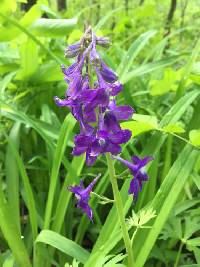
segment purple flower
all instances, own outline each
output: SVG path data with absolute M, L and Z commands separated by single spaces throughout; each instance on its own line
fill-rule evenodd
M 97 45 L 107 46 L 109 42 L 107 38 L 102 37 L 97 38 L 89 26 L 80 41 L 68 47 L 66 51 L 66 56 L 71 57 L 77 56 L 76 58 L 76 62 L 66 69 L 63 65 L 61 70 L 64 74 L 64 78 L 68 85 L 64 100 L 56 96 L 54 99 L 57 105 L 62 107 L 65 106 L 69 107 L 74 117 L 78 122 L 80 127 L 80 133 L 74 137 L 74 141 L 75 145 L 72 153 L 76 156 L 86 153 L 86 161 L 87 165 L 93 165 L 99 155 L 109 152 L 114 155 L 121 153 L 121 145 L 127 142 L 131 136 L 131 132 L 128 130 L 122 130 L 118 121 L 130 119 L 134 111 L 130 106 L 116 106 L 115 97 L 122 89 L 122 85 L 117 79 L 116 73 L 104 63 L 96 49 Z
M 111 70 L 102 60 L 101 63 L 100 72 L 103 78 L 106 82 L 113 83 L 116 81 L 117 81 L 117 76 L 113 70 L 112 72 L 112 68 Z
M 128 130 L 124 130 L 118 129 L 118 131 L 114 133 L 106 131 L 107 130 L 100 130 L 96 133 L 91 134 L 89 133 L 76 135 L 74 140 L 75 146 L 72 153 L 76 156 L 86 153 L 86 162 L 88 166 L 89 166 L 93 165 L 99 155 L 104 153 L 109 152 L 114 155 L 120 154 L 121 150 L 121 149 L 120 145 L 127 142 L 130 138 L 132 133 Z
M 128 167 L 133 176 L 133 179 L 131 180 L 129 189 L 128 193 L 134 195 L 134 196 L 136 200 L 138 196 L 138 192 L 142 190 L 143 182 L 147 181 L 149 177 L 144 169 L 144 168 L 149 162 L 149 161 L 153 160 L 153 157 L 149 156 L 145 157 L 142 159 L 138 158 L 140 157 L 134 156 L 132 158 L 132 162 L 125 160 L 118 156 L 113 156 L 113 158 L 114 158 L 121 162 L 126 166 Z
M 65 57 L 70 58 L 72 58 L 76 56 L 80 53 L 81 47 L 81 42 L 77 42 L 77 43 L 71 45 L 67 47 L 67 49 L 65 51 Z
M 96 46 L 95 41 L 93 41 L 92 50 L 91 48 L 90 57 L 90 61 L 93 65 L 98 66 L 99 66 L 100 62 L 100 57 L 96 50 Z
M 95 89 L 85 90 L 80 96 L 80 101 L 84 102 L 85 104 L 84 111 L 85 113 L 89 113 L 93 111 L 97 107 L 107 107 L 109 103 L 109 96 L 104 88 L 97 88 L 99 89 Z
M 97 44 L 101 46 L 106 48 L 110 46 L 110 42 L 108 38 L 106 37 L 97 37 L 96 42 L 97 40 Z
M 127 120 L 131 118 L 134 112 L 134 109 L 131 107 L 126 105 L 122 106 L 118 106 L 117 107 L 116 102 L 117 101 L 113 100 L 109 102 L 109 106 L 108 107 L 111 113 L 115 115 L 116 119 L 120 121 L 121 120 Z
M 108 95 L 112 96 L 116 96 L 123 88 L 122 84 L 118 81 L 113 81 L 112 79 L 112 82 L 109 82 L 105 80 L 99 68 L 97 66 L 96 69 L 96 73 L 98 78 L 98 82 L 97 87 L 101 88 L 105 88 L 107 91 Z
M 93 216 L 93 213 L 91 208 L 88 203 L 88 202 L 90 198 L 90 194 L 94 186 L 98 180 L 100 176 L 100 174 L 85 188 L 84 188 L 82 179 L 80 182 L 80 185 L 76 186 L 70 186 L 69 185 L 68 190 L 75 194 L 75 196 L 77 199 L 77 207 L 82 209 L 85 214 L 86 212 L 86 214 L 91 221 L 94 221 L 92 220 Z

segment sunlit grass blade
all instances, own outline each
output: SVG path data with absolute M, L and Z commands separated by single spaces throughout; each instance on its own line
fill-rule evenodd
M 148 42 L 150 38 L 154 36 L 156 33 L 156 31 L 155 30 L 151 30 L 145 33 L 144 33 L 137 38 L 132 44 L 124 56 L 120 64 L 117 69 L 117 72 L 121 80 L 123 77 L 129 70 L 134 60 L 140 52 L 145 46 Z
M 28 176 L 27 175 L 25 167 L 23 162 L 11 139 L 8 137 L 7 137 L 10 147 L 15 158 L 19 169 L 20 174 L 22 178 L 23 183 L 26 195 L 27 203 L 27 207 L 29 211 L 30 221 L 31 226 L 32 230 L 33 240 L 35 240 L 38 232 L 37 216 L 37 212 L 36 210 L 34 197 Z
M 107 21 L 114 15 L 116 14 L 114 13 L 121 11 L 123 7 L 119 7 L 117 8 L 113 10 L 112 10 L 105 15 L 105 16 L 100 19 L 98 23 L 94 28 L 95 32 L 96 31 L 100 30 Z
M 45 143 L 46 141 L 51 148 L 52 146 L 52 138 L 55 139 L 59 138 L 58 137 L 58 133 L 59 133 L 58 129 L 49 124 L 34 118 L 26 114 L 22 111 L 17 109 L 12 106 L 7 104 L 0 100 L 1 106 L 1 112 L 2 116 L 4 116 L 15 121 L 19 121 L 26 125 L 27 125 L 35 129 L 41 136 L 44 139 Z
M 72 116 L 71 114 L 68 114 L 65 119 L 62 125 L 60 132 L 54 157 L 54 159 L 51 173 L 50 180 L 49 190 L 47 202 L 45 215 L 44 226 L 46 229 L 50 227 L 51 216 L 53 204 L 57 181 L 59 174 L 59 170 L 61 163 L 65 150 L 70 133 L 73 129 L 75 125 L 75 120 Z
M 187 62 L 184 68 L 182 75 L 177 91 L 176 96 L 176 100 L 177 100 L 183 95 L 186 88 L 185 86 L 186 80 L 187 80 L 190 73 L 193 65 L 196 60 L 197 60 L 200 50 L 200 40 L 198 40 L 193 50 L 192 49 L 192 53 Z
M 174 56 L 163 59 L 150 63 L 145 64 L 141 66 L 134 68 L 136 69 L 131 70 L 124 75 L 123 76 L 121 79 L 121 82 L 124 84 L 131 80 L 132 78 L 136 77 L 153 72 L 154 71 L 165 67 L 168 66 L 172 65 L 183 58 L 182 57 L 181 55 L 179 56 Z
M 37 254 L 37 247 L 39 243 L 42 243 L 47 244 L 51 246 L 76 259 L 80 262 L 84 264 L 87 260 L 89 256 L 89 252 L 88 252 L 84 249 L 71 240 L 66 238 L 59 234 L 55 232 L 48 230 L 45 230 L 41 231 L 37 238 L 35 242 L 35 254 Z M 36 265 L 34 266 L 37 266 L 37 262 Z
M 0 183 L 0 227 L 3 234 L 8 243 L 9 246 L 14 256 L 17 263 L 21 266 L 31 267 L 31 265 L 29 257 L 24 244 L 19 233 L 19 231 L 16 223 L 14 219 L 13 221 L 12 215 L 9 204 L 6 202 L 2 189 L 2 183 Z
M 7 189 L 7 195 L 9 204 L 12 211 L 12 214 L 15 221 L 18 226 L 19 232 L 20 233 L 21 232 L 20 217 L 20 213 L 19 186 L 19 172 L 16 160 L 11 148 L 9 144 L 8 144 L 6 153 L 5 168 L 6 177 Z M 9 138 L 12 140 L 13 144 L 16 148 L 16 150 L 18 150 L 19 144 L 20 124 L 19 122 L 16 122 L 13 126 L 10 132 Z
M 169 172 L 150 206 L 156 211 L 157 215 L 156 219 L 152 226 L 152 227 L 149 231 L 143 230 L 145 235 L 145 240 L 138 233 L 137 238 L 134 242 L 134 249 L 136 250 L 135 255 L 137 255 L 135 266 L 138 267 L 142 267 L 146 261 L 149 254 L 162 228 L 168 217 L 171 210 L 184 186 L 184 185 L 190 174 L 196 161 L 198 156 L 198 152 L 191 149 L 188 145 L 182 152 L 177 160 Z M 140 242 L 136 241 L 140 238 Z

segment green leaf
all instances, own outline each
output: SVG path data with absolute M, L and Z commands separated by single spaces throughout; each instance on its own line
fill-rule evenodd
M 169 124 L 163 127 L 162 129 L 164 132 L 171 133 L 184 133 L 185 131 L 183 127 L 179 125 L 181 124 L 177 122 L 178 123 L 173 124 Z
M 199 191 L 200 189 L 200 175 L 197 174 L 199 173 L 194 172 L 192 175 L 193 182 L 195 183 L 198 189 Z
M 196 146 L 200 146 L 200 130 L 191 130 L 189 133 L 189 138 L 192 144 Z
M 58 129 L 53 127 L 48 123 L 46 123 L 37 119 L 31 118 L 31 116 L 29 116 L 24 112 L 17 109 L 10 105 L 6 104 L 2 101 L 0 99 L 1 108 L 1 112 L 2 116 L 4 116 L 10 119 L 15 121 L 19 121 L 28 126 L 31 127 L 37 131 L 41 136 L 46 143 L 47 143 L 51 148 L 53 144 L 52 142 L 52 138 L 55 139 L 59 138 L 58 137 L 59 131 Z
M 95 32 L 101 29 L 103 26 L 107 21 L 108 20 L 117 12 L 122 10 L 122 7 L 119 7 L 106 13 L 106 15 L 102 17 L 94 28 L 94 30 Z
M 146 115 L 134 114 L 133 119 L 136 121 L 130 121 L 121 123 L 122 130 L 123 129 L 129 129 L 134 137 L 140 134 L 148 131 L 153 130 L 158 128 L 158 125 L 157 118 L 153 116 Z
M 16 223 L 12 216 L 12 212 L 11 212 L 9 204 L 5 201 L 5 197 L 3 192 L 2 189 L 2 183 L 0 183 L 0 227 L 3 234 L 14 256 L 17 263 L 21 266 L 31 267 L 33 265 L 31 265 L 28 253 L 22 240 Z
M 8 256 L 4 262 L 2 267 L 14 267 L 14 260 L 12 255 L 9 255 L 9 258 Z
M 179 194 L 183 188 L 185 183 L 193 169 L 193 167 L 198 156 L 198 154 L 196 151 L 192 151 L 190 146 L 188 144 L 179 156 L 177 160 L 172 167 L 169 172 L 160 188 L 150 206 L 157 212 L 157 216 L 154 223 L 153 223 L 152 227 L 146 235 L 145 240 L 140 248 L 136 258 L 135 267 L 139 267 L 144 265 L 151 250 L 162 228 L 168 217 L 170 212 L 174 205 L 177 199 Z M 137 240 L 134 241 L 137 242 Z
M 160 80 L 151 80 L 150 83 L 150 91 L 151 95 L 155 96 L 158 95 L 162 95 L 170 91 L 176 91 L 178 85 L 177 83 L 180 79 L 181 78 L 180 73 L 180 71 L 175 71 L 171 68 L 166 68 L 164 72 L 164 75 L 162 79 Z
M 19 22 L 19 25 L 21 25 L 21 27 L 27 27 L 32 24 L 35 20 L 39 18 L 42 14 L 40 7 L 40 5 L 36 4 L 32 6 L 25 14 Z M 14 39 L 20 34 L 21 34 L 20 30 L 15 27 L 13 24 L 10 25 L 6 27 L 2 26 L 0 29 L 0 41 L 10 41 Z M 2 9 L 0 9 L 2 13 L 1 17 L 7 21 L 11 21 L 6 17 L 5 16 L 5 11 L 4 13 Z M 8 3 L 14 0 L 6 0 Z M 13 1 L 16 2 L 15 0 Z
M 25 191 L 26 196 L 27 206 L 29 213 L 30 218 L 30 222 L 32 230 L 33 239 L 34 241 L 36 237 L 38 232 L 37 215 L 37 214 L 34 197 L 31 185 L 28 177 L 26 171 L 24 164 L 15 146 L 12 141 L 9 137 L 7 137 L 10 147 L 14 156 L 16 160 L 19 171 L 21 175 Z
M 30 25 L 36 20 L 40 18 L 43 12 L 41 10 L 40 4 L 36 4 L 32 6 L 31 7 L 24 15 L 20 21 L 20 24 L 25 27 L 28 27 Z
M 197 247 L 195 246 L 200 246 L 200 237 L 198 237 L 196 238 L 190 239 L 186 241 L 186 243 L 187 245 Z
M 54 157 L 53 165 L 52 167 L 50 181 L 48 196 L 45 214 L 44 227 L 44 228 L 48 229 L 50 225 L 52 211 L 54 198 L 57 182 L 59 175 L 59 170 L 62 160 L 67 144 L 68 139 L 70 134 L 74 127 L 76 122 L 71 113 L 66 116 L 66 117 L 62 125 L 59 136 Z
M 89 252 L 84 249 L 71 240 L 66 238 L 55 232 L 48 230 L 42 230 L 38 236 L 35 242 L 35 253 L 37 253 L 37 245 L 38 243 L 42 243 L 47 244 L 61 251 L 67 255 L 71 256 L 71 257 L 76 259 L 80 262 L 84 264 L 87 260 L 89 256 Z
M 68 32 L 72 30 L 77 23 L 77 19 L 76 18 L 70 19 L 50 19 L 42 18 L 37 20 L 31 25 L 30 29 L 38 36 L 51 37 L 55 37 L 66 36 Z
M 196 247 L 193 247 L 192 249 L 194 253 L 197 263 L 200 264 L 200 249 Z
M 136 77 L 153 72 L 154 71 L 162 68 L 173 64 L 183 58 L 180 57 L 182 56 L 173 56 L 168 58 L 159 60 L 151 63 L 145 64 L 141 66 L 137 67 L 126 74 L 125 74 L 121 80 L 122 83 L 124 84 L 131 80 L 132 78 Z
M 7 191 L 8 201 L 10 205 L 12 212 L 13 217 L 15 221 L 18 226 L 19 232 L 21 232 L 20 225 L 20 210 L 19 189 L 19 172 L 17 162 L 12 150 L 12 149 L 8 143 L 6 151 L 5 168 L 6 179 L 7 187 Z M 15 147 L 15 148 L 18 152 L 19 147 L 20 127 L 20 122 L 15 122 L 10 132 L 10 133 L 9 137 Z
M 1 12 L 5 13 L 3 14 L 7 13 L 8 13 L 8 14 L 16 11 L 17 5 L 16 0 L 1 0 L 0 4 L 0 8 Z
M 11 72 L 5 76 L 0 82 L 0 95 L 1 99 L 4 99 L 5 97 L 5 90 L 6 88 L 13 78 L 15 76 L 16 72 Z M 0 71 L 1 73 L 1 69 Z
M 134 59 L 136 58 L 139 53 L 144 47 L 148 42 L 150 38 L 152 38 L 156 33 L 156 31 L 155 30 L 151 30 L 147 32 L 140 35 L 132 44 L 124 56 L 118 68 L 117 67 L 117 72 L 119 75 L 120 79 L 122 78 L 123 80 L 123 76 L 128 72 L 130 68 L 133 63 Z
M 59 81 L 63 80 L 63 75 L 60 68 L 60 64 L 59 66 L 57 63 L 51 62 L 53 63 L 48 63 L 43 65 L 39 67 L 36 73 L 31 77 L 31 81 L 35 84 L 39 84 L 47 82 L 50 82 Z
M 17 79 L 22 80 L 27 78 L 34 74 L 38 67 L 38 60 L 39 62 L 38 55 L 38 47 L 34 41 L 32 39 L 28 38 L 27 37 L 27 41 L 25 43 L 21 44 L 20 51 L 20 56 L 21 54 L 20 61 L 20 66 L 21 68 L 19 72 L 17 73 L 16 78 Z

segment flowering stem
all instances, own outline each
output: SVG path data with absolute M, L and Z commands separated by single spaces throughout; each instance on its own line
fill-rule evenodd
M 122 228 L 122 233 L 128 257 L 128 267 L 134 267 L 133 254 L 131 242 L 126 225 L 124 216 L 123 205 L 120 193 L 118 188 L 116 176 L 115 178 L 115 171 L 112 158 L 111 157 L 110 153 L 106 153 L 106 157 L 108 166 L 108 168 L 110 179 L 112 186 L 114 198 L 117 210 L 118 216 L 120 222 L 121 230 Z

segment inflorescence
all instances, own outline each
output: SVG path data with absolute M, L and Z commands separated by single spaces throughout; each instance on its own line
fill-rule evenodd
M 124 160 L 117 156 L 121 151 L 121 144 L 128 142 L 131 137 L 131 131 L 121 129 L 120 125 L 120 121 L 127 120 L 131 118 L 134 112 L 133 108 L 129 106 L 117 106 L 115 98 L 122 90 L 123 86 L 118 80 L 117 74 L 104 63 L 96 49 L 96 46 L 109 47 L 110 43 L 107 37 L 97 37 L 89 26 L 80 41 L 67 47 L 64 55 L 68 58 L 76 57 L 76 62 L 67 68 L 61 66 L 64 77 L 64 79 L 68 85 L 64 100 L 55 96 L 54 99 L 58 106 L 66 106 L 70 108 L 73 115 L 80 125 L 80 133 L 74 137 L 74 141 L 75 145 L 72 154 L 76 156 L 86 153 L 86 164 L 89 166 L 93 165 L 99 155 L 109 152 L 118 160 L 124 163 L 131 171 L 134 177 L 130 185 L 129 194 L 133 194 L 137 197 L 138 192 L 142 185 L 142 182 L 148 179 L 147 174 L 142 172 L 141 168 L 145 166 L 152 158 L 148 157 L 141 160 L 136 157 L 133 158 L 136 163 L 133 168 Z M 82 195 L 76 192 L 83 190 L 83 185 L 81 182 L 80 186 L 68 187 L 79 199 L 77 205 L 86 213 L 90 220 L 92 219 L 92 211 L 88 204 L 90 190 L 85 190 L 84 202 L 82 202 Z M 91 184 L 91 190 L 96 182 L 95 179 Z

